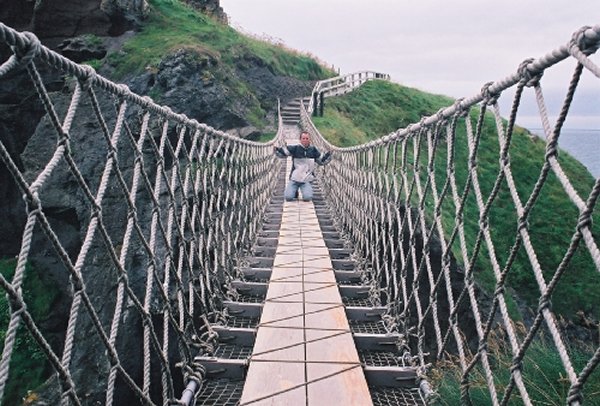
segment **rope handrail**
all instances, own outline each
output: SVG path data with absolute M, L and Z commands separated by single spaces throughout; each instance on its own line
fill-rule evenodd
M 562 294 L 568 283 L 579 283 L 578 278 L 598 283 L 600 272 L 600 243 L 592 219 L 598 216 L 597 200 L 600 194 L 600 179 L 580 181 L 580 175 L 559 159 L 557 143 L 576 90 L 583 72 L 600 79 L 600 67 L 589 57 L 600 47 L 600 25 L 578 29 L 569 43 L 536 60 L 525 60 L 517 72 L 498 82 L 486 84 L 478 95 L 463 99 L 420 121 L 370 142 L 355 147 L 339 148 L 328 142 L 315 127 L 307 110 L 301 109 L 301 126 L 311 134 L 314 143 L 322 150 L 335 150 L 332 162 L 322 170 L 319 177 L 326 199 L 343 234 L 354 244 L 355 256 L 364 260 L 364 272 L 375 287 L 372 299 L 389 307 L 389 317 L 409 341 L 415 364 L 425 372 L 454 359 L 460 371 L 460 403 L 472 404 L 475 384 L 487 393 L 484 403 L 504 405 L 517 399 L 528 405 L 547 398 L 532 377 L 530 356 L 542 347 L 546 354 L 556 354 L 561 375 L 567 382 L 561 401 L 574 405 L 582 404 L 586 385 L 593 390 L 592 374 L 600 364 L 597 330 L 589 333 L 594 341 L 582 365 L 577 352 L 569 344 L 561 316 L 551 306 L 553 294 Z M 556 122 L 551 126 L 542 89 L 542 73 L 569 57 L 577 63 Z M 535 146 L 535 140 L 517 133 L 515 123 L 523 93 L 529 87 L 534 91 L 546 140 L 545 151 Z M 539 294 L 539 304 L 529 322 L 519 322 L 505 293 L 509 288 L 521 295 L 531 295 L 508 283 L 511 277 L 523 278 L 524 269 Z M 547 222 L 559 223 L 573 234 L 554 248 L 560 254 L 552 259 L 539 257 L 545 241 L 556 241 L 538 230 Z M 561 218 L 548 219 L 550 204 L 558 195 L 574 207 L 574 213 L 560 213 Z M 516 88 L 508 122 L 501 117 L 498 100 L 506 89 Z M 499 223 L 514 224 L 515 233 L 512 237 L 499 234 Z M 540 163 L 525 177 L 513 168 L 524 171 L 525 162 L 537 159 Z M 476 274 L 486 270 L 489 279 L 486 294 Z M 522 149 L 528 147 L 537 154 L 523 158 Z

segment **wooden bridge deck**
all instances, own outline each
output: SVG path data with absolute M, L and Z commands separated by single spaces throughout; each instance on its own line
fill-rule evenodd
M 347 404 L 368 405 L 372 403 L 337 285 L 330 257 L 321 233 L 313 202 L 294 201 L 284 203 L 280 236 L 266 298 L 257 332 L 255 345 L 249 361 L 249 368 L 240 404 L 278 404 L 302 405 Z

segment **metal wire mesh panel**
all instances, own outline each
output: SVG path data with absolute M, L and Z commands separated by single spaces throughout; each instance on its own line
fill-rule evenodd
M 252 351 L 252 347 L 248 346 L 235 345 L 225 344 L 220 343 L 215 350 L 214 354 L 211 355 L 216 358 L 233 359 L 247 359 L 251 355 Z
M 370 366 L 394 366 L 403 367 L 405 366 L 401 356 L 399 354 L 392 352 L 379 351 L 365 350 L 359 350 L 358 352 L 359 358 L 362 364 Z
M 228 316 L 226 325 L 229 327 L 244 328 L 256 328 L 259 322 L 259 318 L 255 317 L 232 316 Z
M 234 381 L 223 379 L 218 380 L 209 380 L 205 381 L 196 401 L 195 405 L 199 406 L 203 405 L 208 406 L 235 406 L 239 404 L 243 388 L 243 381 Z
M 353 320 L 348 320 L 349 322 L 350 328 L 353 333 L 379 334 L 384 334 L 388 333 L 384 323 L 380 321 L 374 322 L 369 321 Z
M 375 406 L 381 406 L 404 405 L 408 406 L 425 405 L 426 403 L 418 389 L 400 388 L 372 387 L 370 388 L 373 404 Z
M 251 295 L 241 294 L 237 297 L 237 301 L 247 303 L 263 303 L 265 299 L 265 295 Z
M 347 297 L 342 297 L 342 301 L 345 306 L 360 307 L 370 307 L 374 306 L 373 301 L 369 298 Z

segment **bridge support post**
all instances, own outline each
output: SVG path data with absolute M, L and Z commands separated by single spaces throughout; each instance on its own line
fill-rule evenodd
M 319 110 L 319 116 L 323 117 L 324 101 L 324 94 L 325 93 L 321 92 L 319 94 L 319 106 L 318 104 Z
M 312 114 L 313 116 L 317 116 L 318 114 L 318 105 L 319 97 L 317 93 L 313 93 L 313 110 Z

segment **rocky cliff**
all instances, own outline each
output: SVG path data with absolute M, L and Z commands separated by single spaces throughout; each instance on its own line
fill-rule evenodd
M 12 0 L 1 0 L 0 5 L 0 21 L 16 29 L 32 31 L 44 42 L 52 46 L 66 38 L 78 36 L 84 34 L 93 34 L 101 36 L 117 36 L 136 27 L 145 17 L 148 11 L 148 4 L 146 0 L 40 0 L 34 1 Z

